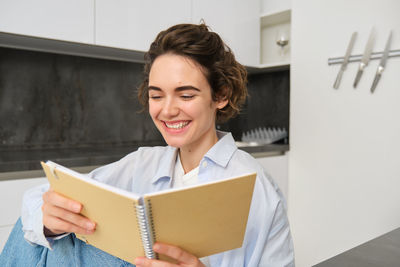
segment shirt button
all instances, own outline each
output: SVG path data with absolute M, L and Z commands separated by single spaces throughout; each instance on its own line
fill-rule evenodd
M 202 164 L 203 168 L 206 168 L 207 166 L 207 161 L 204 161 Z

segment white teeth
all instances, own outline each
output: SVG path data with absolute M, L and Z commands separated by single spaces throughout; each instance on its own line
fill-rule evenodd
M 187 121 L 185 122 L 181 122 L 173 124 L 168 124 L 166 121 L 165 124 L 168 128 L 176 129 L 180 129 L 186 126 L 186 124 L 187 126 L 189 122 Z

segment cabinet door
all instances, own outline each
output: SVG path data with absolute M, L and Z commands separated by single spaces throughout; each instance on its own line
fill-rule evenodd
M 258 162 L 262 165 L 264 169 L 272 178 L 279 187 L 287 201 L 288 193 L 288 157 L 286 153 L 285 155 L 277 156 L 265 157 L 261 158 L 257 158 Z
M 92 44 L 94 41 L 94 0 L 71 0 L 67 1 L 57 0 L 38 0 L 34 1 L 26 0 L 0 0 L 0 31 L 5 32 L 40 37 Z
M 250 0 L 246 1 L 236 0 L 221 0 L 217 1 L 209 0 L 193 0 L 192 23 L 199 23 L 203 19 L 207 25 L 209 25 L 213 31 L 217 32 L 234 52 L 237 59 L 242 64 L 250 66 L 257 66 L 260 62 L 260 23 L 259 18 L 260 4 L 258 0 Z
M 160 0 L 154 1 L 126 0 L 111 1 L 107 0 L 96 0 L 96 44 L 101 45 L 143 51 L 147 51 L 151 43 L 159 32 L 175 24 L 179 23 L 190 22 L 191 5 L 191 1 L 183 0 L 174 0 L 164 1 Z
M 270 14 L 283 11 L 283 10 L 287 10 L 291 9 L 291 0 L 262 0 L 260 1 L 261 7 L 261 14 Z

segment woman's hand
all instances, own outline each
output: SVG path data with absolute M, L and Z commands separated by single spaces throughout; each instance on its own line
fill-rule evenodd
M 135 265 L 138 267 L 150 267 L 148 266 L 157 267 L 175 267 L 179 266 L 192 267 L 205 267 L 199 259 L 193 255 L 175 246 L 161 243 L 157 243 L 153 246 L 153 250 L 158 253 L 165 255 L 178 261 L 178 263 L 174 264 L 167 262 L 157 260 L 153 260 L 143 257 L 139 257 L 135 259 Z
M 82 208 L 81 204 L 77 202 L 62 196 L 50 189 L 50 190 L 43 194 L 43 203 L 42 207 L 43 217 L 44 232 L 46 236 L 59 235 L 68 232 L 72 232 L 80 234 L 92 234 L 95 229 L 95 223 L 91 221 L 87 218 L 79 214 Z

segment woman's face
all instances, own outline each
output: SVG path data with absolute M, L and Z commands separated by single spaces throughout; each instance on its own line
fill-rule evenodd
M 211 147 L 216 142 L 215 125 L 215 120 L 216 110 L 225 106 L 227 101 L 216 102 L 212 100 L 211 89 L 206 78 L 197 63 L 190 59 L 185 57 L 172 54 L 164 54 L 156 59 L 153 64 L 149 74 L 149 112 L 156 126 L 163 136 L 168 145 L 175 147 L 182 148 L 194 149 L 198 146 L 207 146 Z

